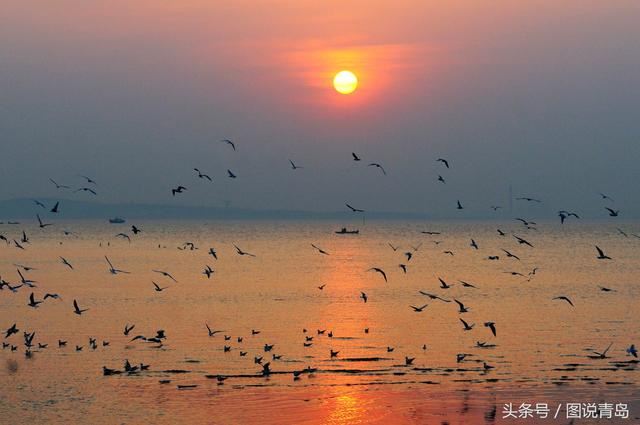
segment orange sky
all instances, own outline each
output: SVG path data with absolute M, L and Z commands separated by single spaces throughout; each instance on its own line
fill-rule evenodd
M 473 178 L 472 165 L 487 171 L 488 186 L 504 192 L 506 174 L 518 185 L 539 185 L 539 190 L 551 190 L 558 181 L 586 186 L 583 173 L 564 167 L 565 157 L 579 153 L 581 163 L 598 167 L 601 154 L 614 154 L 619 163 L 615 171 L 633 181 L 635 167 L 629 159 L 630 140 L 637 131 L 638 84 L 640 3 L 634 0 L 607 2 L 597 0 L 461 1 L 420 0 L 384 1 L 241 0 L 232 2 L 205 0 L 62 0 L 54 2 L 31 0 L 6 0 L 0 18 L 0 75 L 7 112 L 0 119 L 8 137 L 16 142 L 15 158 L 25 161 L 35 150 L 59 161 L 57 166 L 42 164 L 33 168 L 49 173 L 80 162 L 98 168 L 123 185 L 128 176 L 109 173 L 119 161 L 114 152 L 124 146 L 142 156 L 156 151 L 158 167 L 173 168 L 172 157 L 191 162 L 209 152 L 206 140 L 228 137 L 241 141 L 256 158 L 274 164 L 290 156 L 304 163 L 318 162 L 327 167 L 326 174 L 317 179 L 329 193 L 337 192 L 339 170 L 331 169 L 330 160 L 353 150 L 386 162 L 400 181 L 376 189 L 392 191 L 395 202 L 415 203 L 393 188 L 400 182 L 434 177 L 419 173 L 426 155 L 454 155 L 464 164 Z M 352 96 L 338 95 L 330 85 L 334 73 L 346 68 L 357 73 L 361 85 Z M 534 171 L 542 164 L 558 172 L 546 181 L 537 173 L 519 174 L 525 163 Z M 603 151 L 598 139 L 606 137 L 611 148 Z M 593 149 L 575 149 L 585 143 L 592 143 Z M 166 173 L 167 183 L 177 178 L 177 174 Z M 262 188 L 251 199 L 269 192 Z M 269 173 L 253 168 L 263 178 Z M 180 150 L 178 140 L 190 149 Z M 275 188 L 281 180 L 268 182 Z

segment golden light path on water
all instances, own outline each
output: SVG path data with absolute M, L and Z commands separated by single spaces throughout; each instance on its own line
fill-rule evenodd
M 638 367 L 624 350 L 640 336 L 635 317 L 639 292 L 640 240 L 620 236 L 616 226 L 638 234 L 640 223 L 575 221 L 568 225 L 543 221 L 534 232 L 515 222 L 500 228 L 531 240 L 535 248 L 519 246 L 513 237 L 498 236 L 495 222 L 443 222 L 355 221 L 348 226 L 361 228 L 360 235 L 337 235 L 333 232 L 346 224 L 327 221 L 210 221 L 136 221 L 143 232 L 128 242 L 114 236 L 124 228 L 95 221 L 59 222 L 57 231 L 24 225 L 31 242 L 24 251 L 1 246 L 0 273 L 4 280 L 19 284 L 15 263 L 37 268 L 25 273 L 38 287 L 0 291 L 0 328 L 4 331 L 15 322 L 21 331 L 5 340 L 19 349 L 0 351 L 0 380 L 13 389 L 0 393 L 0 416 L 9 423 L 76 422 L 91 416 L 91 423 L 330 423 L 498 423 L 504 402 L 597 402 L 628 403 L 632 418 L 638 416 Z M 135 375 L 102 376 L 102 366 L 120 370 L 126 358 L 134 365 L 150 364 L 149 370 Z M 49 344 L 25 359 L 22 333 L 36 331 L 34 344 Z M 159 328 L 168 336 L 162 347 L 132 339 L 135 335 L 153 336 Z M 457 304 L 428 299 L 419 290 L 462 301 L 471 311 L 459 314 Z M 26 306 L 31 290 L 40 301 L 46 293 L 59 293 L 61 300 L 48 299 L 36 309 Z M 272 375 L 262 378 L 256 355 L 271 363 Z M 614 258 L 610 261 L 596 260 L 594 241 Z M 105 254 L 119 268 L 132 274 L 109 274 Z M 593 359 L 594 351 L 602 352 L 612 342 L 608 359 Z M 89 310 L 81 316 L 73 314 L 72 300 Z M 2 233 L 15 238 L 21 229 L 4 226 Z M 216 271 L 209 280 L 201 273 L 207 263 Z M 368 268 L 379 267 L 387 272 L 388 282 Z M 178 283 L 156 273 L 152 269 L 170 271 Z M 233 244 L 257 257 L 237 256 Z M 502 247 L 518 255 L 522 261 L 504 257 Z M 62 237 L 60 228 L 71 229 L 79 236 Z M 291 372 L 314 368 L 295 381 Z M 496 322 L 497 338 L 483 323 Z M 129 336 L 122 335 L 126 323 L 136 326 Z M 207 254 L 209 246 L 217 248 L 218 261 Z M 199 249 L 178 250 L 189 240 Z M 576 307 L 553 297 L 568 295 Z M 72 262 L 73 270 L 60 263 L 60 255 Z M 468 246 L 471 236 L 480 244 L 477 251 Z M 204 323 L 221 333 L 209 337 Z M 475 326 L 465 333 L 460 318 Z M 439 276 L 453 288 L 439 289 Z M 97 338 L 97 349 L 88 347 L 89 337 Z M 419 314 L 408 306 L 429 305 Z M 216 375 L 228 376 L 223 386 L 217 384 Z M 151 280 L 168 289 L 156 293 Z M 475 284 L 478 289 L 462 287 L 461 280 Z M 422 230 L 438 230 L 441 235 L 424 235 Z M 329 255 L 318 254 L 311 243 L 327 251 Z M 455 361 L 458 353 L 469 354 L 461 363 Z M 66 347 L 58 348 L 57 339 L 69 341 Z M 178 390 L 177 385 L 197 385 L 192 389 Z M 490 348 L 477 348 L 477 341 L 488 343 Z M 264 344 L 274 344 L 273 351 L 264 352 Z M 416 358 L 411 366 L 405 365 L 405 357 Z M 489 255 L 500 255 L 500 261 L 487 260 Z M 539 269 L 531 279 L 526 278 L 535 266 Z M 360 297 L 362 291 L 369 296 L 366 304 Z M 483 362 L 496 367 L 485 372 Z M 407 264 L 406 275 L 397 265 Z M 408 262 L 404 252 L 414 253 Z M 510 275 L 515 270 L 526 277 Z

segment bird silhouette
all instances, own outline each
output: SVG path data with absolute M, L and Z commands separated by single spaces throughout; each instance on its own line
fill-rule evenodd
M 39 214 L 37 214 L 37 218 L 39 225 L 40 228 L 44 228 L 53 224 L 51 223 L 43 223 L 43 222 L 40 217 Z
M 495 324 L 494 322 L 490 322 L 490 321 L 484 323 L 484 326 L 489 328 L 492 332 L 494 336 L 494 337 L 498 335 L 497 334 Z
M 157 283 L 152 281 L 153 284 L 156 292 L 160 292 L 168 288 L 169 287 L 160 287 Z
M 429 304 L 425 304 L 419 307 L 411 305 L 411 310 L 412 308 L 414 312 L 418 312 L 418 313 L 423 311 L 428 305 Z
M 598 254 L 597 259 L 604 260 L 611 260 L 612 258 L 606 255 L 605 254 L 603 250 L 600 247 L 596 246 L 595 247 L 596 249 Z
M 574 307 L 574 305 L 572 301 L 566 296 L 557 296 L 552 299 L 554 300 L 561 300 L 565 301 L 573 307 Z
M 610 208 L 606 207 L 605 208 L 608 212 L 609 216 L 614 217 L 618 217 L 620 211 L 618 210 L 614 210 Z
M 321 248 L 312 243 L 311 246 L 317 250 L 320 254 L 328 255 L 330 254 Z
M 236 150 L 236 146 L 234 142 L 228 139 L 224 139 L 219 142 L 224 143 L 230 145 L 235 152 Z
M 73 270 L 74 269 L 72 265 L 68 260 L 63 257 L 59 257 L 62 263 L 68 267 Z
M 464 331 L 468 331 L 472 330 L 475 325 L 476 324 L 468 324 L 464 319 L 460 318 L 459 319 L 460 321 L 463 325 L 463 329 Z
M 209 337 L 213 337 L 214 336 L 218 333 L 224 332 L 221 330 L 212 330 L 206 322 L 205 325 L 207 329 Z
M 353 212 L 364 213 L 365 211 L 361 209 L 358 209 L 353 207 L 347 203 L 348 204 L 344 204 Z
M 519 200 L 523 200 L 529 202 L 540 203 L 543 201 L 534 198 L 526 197 L 517 197 L 514 199 Z
M 439 158 L 435 161 L 437 162 L 441 162 L 448 170 L 450 168 L 448 160 L 447 160 L 443 158 Z
M 56 187 L 56 189 L 70 189 L 70 186 L 58 184 L 56 181 L 51 178 L 48 180 L 53 183 Z
M 454 298 L 454 302 L 455 302 L 458 304 L 459 308 L 458 312 L 461 313 L 465 313 L 469 311 L 469 308 L 464 305 L 463 303 L 458 300 Z
M 387 276 L 385 272 L 381 268 L 375 267 L 373 267 L 367 270 L 368 271 L 373 271 L 378 273 L 381 274 L 385 281 L 386 283 L 387 281 Z
M 158 270 L 154 269 L 152 271 L 154 272 L 162 275 L 169 278 L 170 279 L 175 282 L 178 283 L 178 281 L 168 272 L 162 270 Z
M 40 304 L 44 302 L 42 301 L 37 301 L 35 300 L 35 296 L 33 292 L 31 292 L 28 305 L 29 306 L 33 308 L 37 308 L 39 305 Z
M 97 195 L 97 193 L 94 189 L 87 187 L 83 187 L 75 190 L 74 193 L 81 192 L 87 192 L 92 194 L 93 195 Z
M 419 293 L 428 297 L 431 299 L 436 300 L 438 300 L 449 303 L 452 300 L 448 300 L 441 297 L 437 295 L 425 292 L 420 290 Z
M 377 163 L 371 163 L 367 165 L 370 166 L 374 166 L 381 170 L 384 176 L 385 175 L 387 174 L 386 171 L 381 164 Z
M 109 266 L 109 271 L 110 273 L 115 275 L 119 273 L 127 274 L 131 273 L 130 272 L 118 269 L 115 268 L 107 256 L 105 256 L 105 260 L 106 260 Z
M 212 179 L 209 175 L 205 174 L 204 174 L 197 168 L 192 169 L 197 172 L 200 179 L 207 179 L 208 181 L 212 181 Z
M 514 237 L 520 245 L 521 244 L 526 245 L 533 248 L 533 246 L 531 243 L 524 239 L 515 235 L 513 235 Z
M 241 249 L 236 245 L 234 245 L 235 248 L 238 255 L 245 256 L 255 257 L 257 256 L 253 254 L 248 252 L 244 251 Z
M 74 308 L 74 313 L 78 315 L 80 315 L 85 312 L 89 310 L 88 308 L 86 309 L 80 309 L 80 308 L 76 300 L 74 298 L 73 302 Z
M 453 285 L 448 284 L 447 282 L 442 279 L 443 278 L 438 277 L 438 279 L 440 283 L 440 288 L 444 289 L 448 289 L 452 287 Z

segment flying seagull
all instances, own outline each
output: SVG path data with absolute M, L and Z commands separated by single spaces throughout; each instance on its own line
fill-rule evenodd
M 516 240 L 517 240 L 519 244 L 523 244 L 529 246 L 529 247 L 533 247 L 533 245 L 529 242 L 526 240 L 515 235 L 513 235 Z
M 608 347 L 601 353 L 600 352 L 592 351 L 598 356 L 591 356 L 589 357 L 600 359 L 604 359 L 608 357 L 606 355 L 613 343 L 610 343 Z
M 475 325 L 476 324 L 473 324 L 469 325 L 466 321 L 461 318 L 459 318 L 459 319 L 463 325 L 465 331 L 469 331 L 472 330 Z
M 38 213 L 37 216 L 37 217 L 39 225 L 40 228 L 44 228 L 48 226 L 52 225 L 52 223 L 43 223 L 43 222 L 40 217 Z
M 172 280 L 177 283 L 178 281 L 169 273 L 165 271 L 153 269 L 152 271 L 156 273 L 160 274 L 171 279 Z
M 60 256 L 60 257 L 62 264 L 66 265 L 67 266 L 71 269 L 73 270 L 74 269 L 70 262 L 63 257 Z
M 380 169 L 385 176 L 387 174 L 386 171 L 381 164 L 377 163 L 371 163 L 367 165 L 370 166 L 374 166 Z
M 74 313 L 78 315 L 80 315 L 84 312 L 88 310 L 89 309 L 80 309 L 76 300 L 74 298 L 73 302 L 74 308 Z
M 517 197 L 516 200 L 523 200 L 528 202 L 532 202 L 541 203 L 541 201 L 537 199 L 528 197 Z
M 613 217 L 617 217 L 619 214 L 620 210 L 614 210 L 610 208 L 606 207 L 604 208 L 609 212 L 609 216 Z
M 33 308 L 37 308 L 39 304 L 43 303 L 43 301 L 36 301 L 35 298 L 33 291 L 30 295 L 29 299 L 29 303 L 27 305 Z
M 603 259 L 611 260 L 611 257 L 610 257 L 606 255 L 605 254 L 602 249 L 597 246 L 595 246 L 596 249 L 598 253 L 597 259 L 605 260 Z
M 83 177 L 87 182 L 88 183 L 96 185 L 98 184 L 92 179 L 84 175 L 80 175 L 80 177 Z
M 344 204 L 353 212 L 355 212 L 364 213 L 365 211 L 361 209 L 355 208 L 350 205 L 347 203 Z
M 233 148 L 234 151 L 236 151 L 236 148 L 235 143 L 228 139 L 224 139 L 219 142 L 224 143 L 225 143 L 229 145 Z
M 477 289 L 478 288 L 474 285 L 470 283 L 460 280 L 459 281 L 463 287 L 473 288 Z
M 515 255 L 508 251 L 504 249 L 501 250 L 506 254 L 508 258 L 515 258 L 516 260 L 520 260 L 520 258 L 516 255 Z
M 321 248 L 312 243 L 311 246 L 316 249 L 319 253 L 326 255 L 328 255 L 330 254 Z
M 459 305 L 459 313 L 465 313 L 469 311 L 469 308 L 467 307 L 461 302 L 454 298 L 453 300 Z
M 245 256 L 255 257 L 257 256 L 248 252 L 244 251 L 238 247 L 238 246 L 234 244 L 233 246 L 234 246 L 236 250 L 238 255 Z
M 494 322 L 486 322 L 485 321 L 484 326 L 490 328 L 494 336 L 498 336 L 497 335 L 495 324 Z
M 605 194 L 604 193 L 600 193 L 600 195 L 602 198 L 603 199 L 608 200 L 612 202 L 615 201 L 612 198 Z
M 156 292 L 160 292 L 168 288 L 169 287 L 160 287 L 157 283 L 152 281 L 153 285 L 154 285 L 155 289 Z
M 131 243 L 131 239 L 127 234 L 123 233 L 119 233 L 114 236 L 119 237 L 128 240 L 129 243 Z
M 204 174 L 197 168 L 192 169 L 198 173 L 198 177 L 202 179 L 206 179 L 210 181 L 212 181 L 212 179 L 209 175 L 205 174 Z
M 51 178 L 48 180 L 53 183 L 56 187 L 56 189 L 70 189 L 70 187 L 65 185 L 61 185 L 56 182 L 56 181 Z
M 436 299 L 448 303 L 452 301 L 442 298 L 439 296 L 425 292 L 420 290 L 419 293 L 428 297 L 431 299 L 436 300 Z
M 109 266 L 109 271 L 110 273 L 115 275 L 119 273 L 129 274 L 130 272 L 122 270 L 116 269 L 110 261 L 106 255 L 105 258 Z
M 439 276 L 438 279 L 440 282 L 440 288 L 443 289 L 448 289 L 452 287 L 454 285 L 450 285 L 441 278 Z
M 368 271 L 373 271 L 381 274 L 385 281 L 386 283 L 387 281 L 387 277 L 385 272 L 380 268 L 376 267 L 373 267 L 367 270 Z
M 88 192 L 94 195 L 97 195 L 96 191 L 94 189 L 86 187 L 82 187 L 75 190 L 74 193 L 81 192 Z
M 565 301 L 573 307 L 575 307 L 571 300 L 566 296 L 556 296 L 558 297 L 554 297 L 553 300 L 561 300 Z
M 361 292 L 360 298 L 362 299 L 364 303 L 367 303 L 368 297 L 366 293 L 365 292 Z
M 438 158 L 436 161 L 436 162 L 440 162 L 444 164 L 446 168 L 450 168 L 448 160 L 442 158 Z
M 411 305 L 410 306 L 413 310 L 414 312 L 418 312 L 418 313 L 423 311 L 428 305 L 429 304 L 426 304 L 419 307 L 418 307 Z

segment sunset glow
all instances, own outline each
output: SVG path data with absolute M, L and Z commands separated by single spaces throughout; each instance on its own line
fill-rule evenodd
M 2 90 L 0 194 L 0 382 L 0 424 L 139 424 L 354 425 L 439 424 L 520 425 L 584 423 L 599 425 L 640 424 L 640 329 L 636 316 L 640 292 L 640 118 L 640 0 L 458 0 L 326 0 L 5 0 L 0 8 L 0 86 Z
M 354 92 L 357 88 L 358 84 L 358 80 L 356 75 L 350 71 L 341 71 L 336 74 L 333 80 L 333 85 L 336 91 L 341 94 L 350 94 Z

